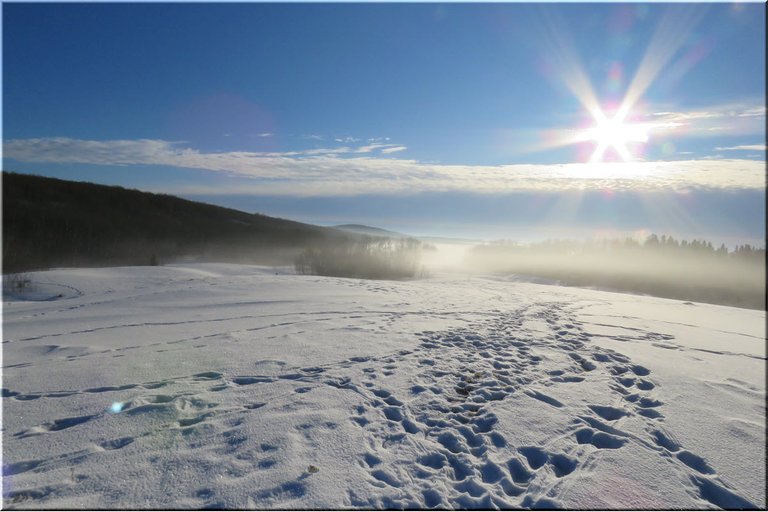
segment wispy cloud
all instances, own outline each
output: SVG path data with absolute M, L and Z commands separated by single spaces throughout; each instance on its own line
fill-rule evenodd
M 360 153 L 370 153 L 376 150 L 380 150 L 385 151 L 386 149 L 390 149 L 396 145 L 388 144 L 375 143 L 359 147 L 355 152 Z
M 750 145 L 740 145 L 728 147 L 720 147 L 714 148 L 718 151 L 766 151 L 766 144 L 754 144 Z
M 403 146 L 373 144 L 356 148 L 348 147 L 289 152 L 204 152 L 169 141 L 144 139 L 99 141 L 64 138 L 11 139 L 4 144 L 4 157 L 23 162 L 86 164 L 124 166 L 152 165 L 206 170 L 252 181 L 236 180 L 215 188 L 191 187 L 177 193 L 241 194 L 250 193 L 308 196 L 315 195 L 350 195 L 375 193 L 400 194 L 428 191 L 469 191 L 483 193 L 526 191 L 612 190 L 650 191 L 657 190 L 682 190 L 696 188 L 727 189 L 764 189 L 764 163 L 756 160 L 734 159 L 620 163 L 540 165 L 529 164 L 492 166 L 435 164 L 406 159 L 379 156 L 387 150 L 391 153 Z
M 385 154 L 389 154 L 402 151 L 407 150 L 407 146 L 394 146 L 382 149 L 381 148 L 381 153 Z
M 741 105 L 720 105 L 707 108 L 688 111 L 663 111 L 650 114 L 650 122 L 647 127 L 655 131 L 674 130 L 685 136 L 711 136 L 725 131 L 731 134 L 749 134 L 764 133 L 765 127 L 766 108 Z
M 766 110 L 767 110 L 765 106 L 760 106 L 762 107 L 757 107 L 750 109 L 745 110 L 736 115 L 740 117 L 766 117 Z
M 335 143 L 336 142 L 353 143 L 359 142 L 362 140 L 359 138 L 348 136 L 346 137 L 338 137 L 334 138 Z

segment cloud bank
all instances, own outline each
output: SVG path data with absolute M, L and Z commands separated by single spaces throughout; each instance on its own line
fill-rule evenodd
M 175 142 L 148 139 L 95 141 L 66 138 L 11 139 L 4 143 L 4 158 L 33 163 L 85 164 L 117 166 L 162 166 L 203 170 L 249 180 L 214 187 L 190 186 L 183 193 L 228 194 L 250 193 L 303 196 L 326 196 L 461 191 L 478 193 L 585 191 L 683 191 L 693 189 L 765 189 L 765 165 L 762 161 L 738 159 L 586 164 L 578 163 L 550 165 L 528 164 L 502 165 L 454 165 L 427 163 L 388 156 L 407 148 L 399 145 L 376 143 L 358 147 L 344 147 L 285 152 L 202 152 Z

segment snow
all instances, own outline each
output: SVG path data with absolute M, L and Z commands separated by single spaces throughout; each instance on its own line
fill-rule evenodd
M 286 269 L 224 264 L 185 264 L 176 266 L 54 270 L 30 274 L 32 288 L 3 297 L 3 506 L 7 508 L 234 508 L 238 509 L 555 507 L 576 508 L 765 508 L 765 312 L 490 277 L 442 274 L 414 282 L 373 281 L 293 275 Z

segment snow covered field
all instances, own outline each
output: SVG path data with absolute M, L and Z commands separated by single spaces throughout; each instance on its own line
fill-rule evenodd
M 191 264 L 178 266 L 56 270 L 31 274 L 35 301 L 4 297 L 2 361 L 3 506 L 7 508 L 388 508 L 556 507 L 575 508 L 765 508 L 765 312 L 485 277 L 446 275 L 410 282 L 369 281 L 290 275 L 263 267 L 216 264 Z

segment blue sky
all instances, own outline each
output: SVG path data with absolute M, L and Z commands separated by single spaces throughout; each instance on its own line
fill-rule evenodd
M 730 241 L 765 238 L 765 4 L 135 4 L 3 4 L 3 169 L 157 191 L 319 224 L 360 222 L 422 234 L 531 238 L 660 232 Z

